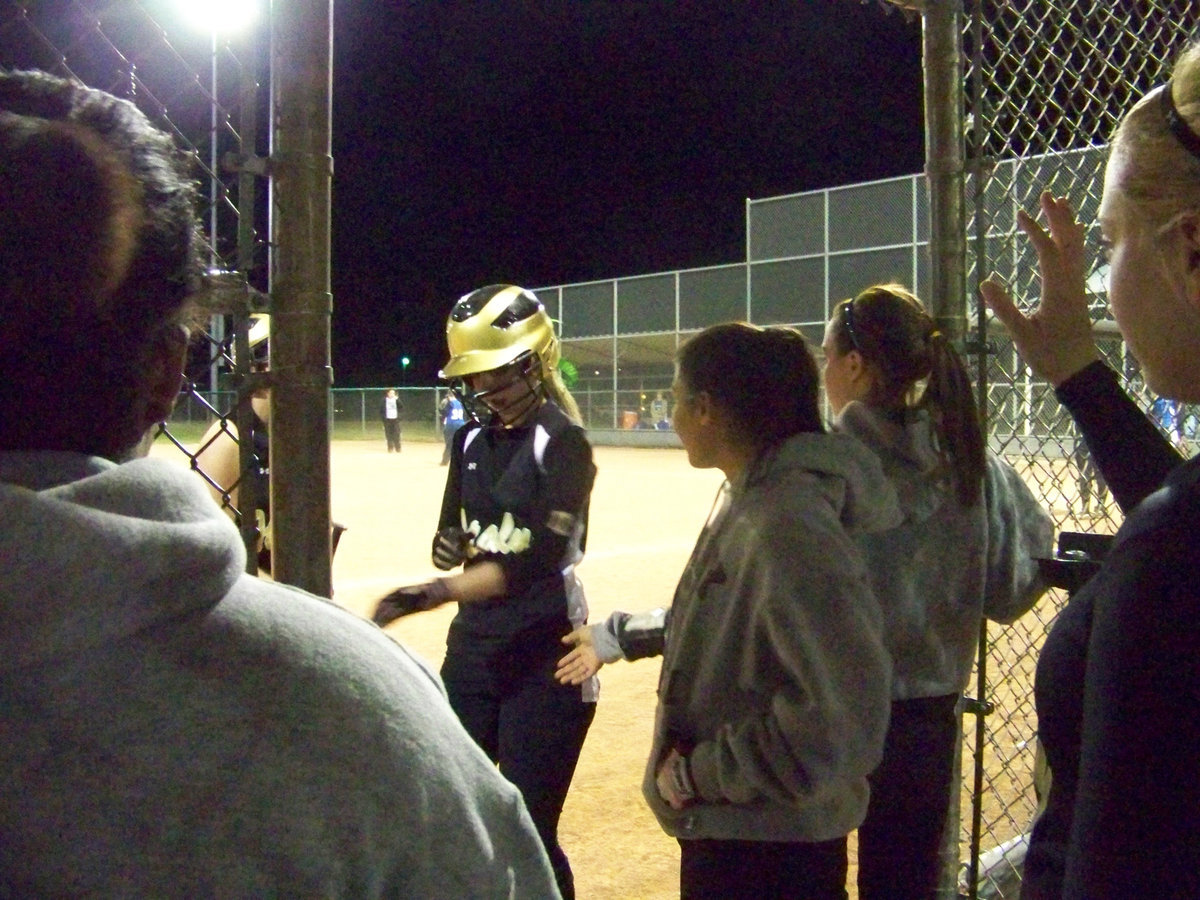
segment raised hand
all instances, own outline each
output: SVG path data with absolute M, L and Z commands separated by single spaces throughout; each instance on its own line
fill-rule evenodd
M 1048 231 L 1024 211 L 1018 211 L 1018 226 L 1028 235 L 1037 253 L 1041 277 L 1041 297 L 1038 307 L 1025 314 L 1018 309 L 1005 288 L 997 281 L 989 279 L 980 284 L 980 293 L 986 304 L 1009 331 L 1022 358 L 1036 373 L 1056 386 L 1100 357 L 1092 335 L 1085 287 L 1086 257 L 1084 247 L 1085 229 L 1077 220 L 1070 202 L 1047 193 L 1041 195 L 1040 208 L 1048 226 Z

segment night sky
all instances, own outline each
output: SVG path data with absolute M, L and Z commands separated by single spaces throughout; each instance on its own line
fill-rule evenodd
M 337 386 L 401 384 L 400 356 L 413 359 L 402 383 L 431 385 L 444 358 L 443 321 L 455 299 L 472 288 L 499 281 L 539 286 L 744 260 L 744 200 L 920 172 L 923 164 L 919 18 L 853 0 L 794 0 L 790 2 L 611 2 L 607 0 L 343 2 L 334 5 L 333 361 Z

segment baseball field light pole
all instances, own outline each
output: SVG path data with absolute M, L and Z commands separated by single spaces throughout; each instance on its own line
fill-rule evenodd
M 257 19 L 258 11 L 257 4 L 251 0 L 176 0 L 176 4 L 184 20 L 194 29 L 209 34 L 211 41 L 210 97 L 209 211 L 210 269 L 222 268 L 218 252 L 220 185 L 218 174 L 220 163 L 219 143 L 220 115 L 219 88 L 219 53 L 221 37 L 244 33 Z M 219 347 L 225 337 L 225 322 L 223 313 L 213 313 L 209 327 L 210 337 Z M 210 367 L 210 390 L 215 398 L 219 383 L 219 355 L 214 357 Z

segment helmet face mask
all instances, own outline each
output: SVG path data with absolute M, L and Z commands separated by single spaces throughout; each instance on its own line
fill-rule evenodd
M 540 371 L 540 364 L 535 354 L 528 352 L 512 363 L 491 371 L 466 375 L 455 381 L 452 388 L 462 401 L 465 407 L 476 420 L 486 424 L 494 416 L 503 427 L 510 428 L 523 424 L 532 412 L 540 406 L 545 396 L 544 385 Z

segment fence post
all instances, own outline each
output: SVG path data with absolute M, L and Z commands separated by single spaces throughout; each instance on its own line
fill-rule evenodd
M 966 334 L 966 323 L 963 108 L 962 39 L 962 0 L 927 0 L 922 5 L 922 38 L 926 148 L 926 179 L 929 190 L 931 285 L 928 295 L 932 315 L 948 339 L 958 341 Z M 959 839 L 960 821 L 958 790 L 949 799 L 949 809 L 941 853 L 942 862 L 937 897 L 958 898 Z M 956 774 L 962 760 L 957 753 Z
M 274 181 L 271 354 L 272 389 L 271 482 L 273 536 L 273 573 L 276 579 L 324 596 L 331 596 L 330 401 L 332 374 L 330 363 L 330 264 L 332 0 L 314 0 L 306 3 L 274 3 L 272 10 L 273 137 L 272 166 Z

